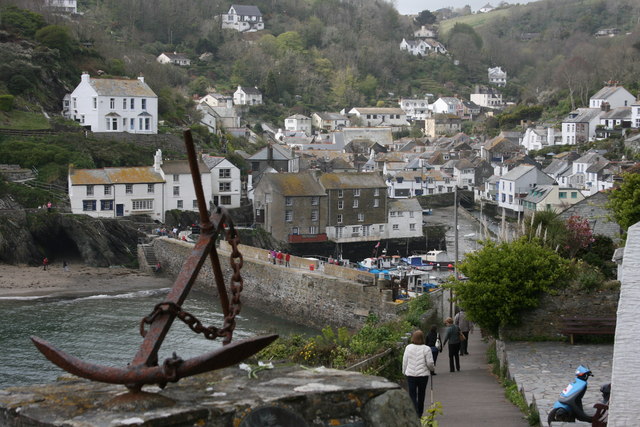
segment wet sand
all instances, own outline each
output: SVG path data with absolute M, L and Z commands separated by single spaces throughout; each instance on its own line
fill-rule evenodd
M 61 265 L 52 265 L 45 271 L 42 267 L 6 265 L 0 263 L 0 298 L 7 297 L 24 297 L 86 295 L 109 294 L 131 291 L 172 287 L 172 280 L 166 277 L 149 275 L 134 269 L 119 267 L 100 268 L 96 267 L 90 267 L 80 264 L 69 264 L 69 271 L 64 271 Z

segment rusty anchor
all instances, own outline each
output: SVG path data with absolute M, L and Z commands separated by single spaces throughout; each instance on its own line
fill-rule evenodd
M 201 234 L 192 251 L 185 261 L 171 289 L 163 302 L 157 304 L 152 313 L 141 320 L 140 332 L 144 339 L 132 361 L 126 368 L 109 367 L 86 362 L 64 352 L 38 337 L 32 335 L 31 339 L 40 352 L 50 361 L 71 374 L 95 381 L 123 385 L 133 391 L 140 391 L 143 385 L 156 384 L 163 388 L 169 382 L 176 382 L 182 378 L 230 366 L 255 354 L 275 340 L 279 335 L 268 335 L 231 343 L 237 316 L 241 308 L 240 296 L 243 286 L 243 280 L 240 274 L 244 259 L 238 249 L 239 237 L 230 216 L 224 208 L 217 207 L 209 218 L 208 214 L 195 150 L 190 130 L 185 130 L 184 135 L 189 163 L 197 199 L 201 224 Z M 220 328 L 203 326 L 195 317 L 180 308 L 186 299 L 207 257 L 211 262 L 225 324 Z M 202 333 L 208 339 L 223 338 L 223 347 L 184 361 L 173 352 L 173 357 L 166 359 L 162 365 L 158 365 L 158 352 L 175 318 L 182 320 L 196 333 Z M 217 237 L 223 234 L 232 248 L 229 261 L 233 272 L 230 282 L 231 300 L 229 298 L 215 244 Z M 145 325 L 149 325 L 149 329 L 145 331 Z

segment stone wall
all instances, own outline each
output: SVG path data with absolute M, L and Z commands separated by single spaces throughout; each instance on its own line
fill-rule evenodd
M 517 340 L 537 338 L 559 339 L 565 336 L 560 333 L 561 319 L 578 316 L 601 317 L 615 317 L 620 293 L 619 290 L 605 290 L 588 293 L 568 289 L 559 292 L 555 295 L 545 295 L 542 299 L 539 309 L 523 314 L 522 324 L 504 328 L 500 332 L 500 338 L 507 340 Z
M 369 313 L 373 313 L 383 320 L 390 320 L 396 318 L 398 310 L 402 310 L 402 304 L 396 304 L 391 299 L 391 291 L 379 289 L 342 278 L 329 276 L 321 271 L 308 269 L 312 261 L 292 256 L 291 262 L 292 267 L 268 264 L 266 250 L 241 245 L 239 249 L 243 255 L 244 265 L 241 272 L 244 282 L 244 288 L 241 299 L 244 304 L 298 323 L 318 328 L 329 325 L 353 328 L 361 327 Z M 161 263 L 165 272 L 176 276 L 194 244 L 163 237 L 152 241 L 156 256 Z M 203 266 L 196 283 L 215 289 L 215 281 L 208 260 Z M 229 251 L 225 250 L 226 242 L 218 250 L 226 283 L 232 274 L 229 265 Z

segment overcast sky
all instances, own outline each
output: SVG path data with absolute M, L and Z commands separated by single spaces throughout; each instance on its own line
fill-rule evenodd
M 488 3 L 495 7 L 503 0 L 419 0 L 389 0 L 395 4 L 397 9 L 401 14 L 416 14 L 424 10 L 434 11 L 438 9 L 447 7 L 460 8 L 469 5 L 474 12 Z M 505 0 L 511 4 L 525 4 L 536 0 Z

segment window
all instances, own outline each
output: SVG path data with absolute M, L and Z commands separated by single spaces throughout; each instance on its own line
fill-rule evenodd
M 192 209 L 198 209 L 198 204 L 197 199 L 194 199 L 192 202 Z
M 358 213 L 358 220 L 359 222 L 363 222 L 364 220 L 364 213 Z
M 142 130 L 150 130 L 150 119 L 148 118 L 139 118 L 139 129 Z
M 559 192 L 559 198 L 565 198 L 567 197 L 567 193 L 565 192 Z
M 360 189 L 354 189 L 353 192 L 353 196 L 355 197 L 359 197 L 360 195 Z
M 115 98 L 110 98 L 110 109 L 113 110 L 115 109 Z
M 292 234 L 294 235 L 298 235 L 299 233 L 299 228 L 297 227 L 293 227 L 292 230 Z
M 375 188 L 374 191 L 374 196 L 377 197 L 379 196 L 379 190 L 380 190 L 379 188 Z
M 125 187 L 125 193 L 128 194 L 132 194 L 133 192 L 133 184 L 126 184 Z
M 221 199 L 221 205 L 231 205 L 231 196 L 221 196 L 220 201 Z
M 92 100 L 93 108 L 94 110 L 97 109 L 97 97 L 93 97 Z
M 222 192 L 230 192 L 231 190 L 231 183 L 229 182 L 219 182 L 219 191 Z
M 118 130 L 118 123 L 117 118 L 113 117 L 107 117 L 106 120 L 106 129 L 109 131 L 114 131 Z
M 399 224 L 393 224 L 393 230 L 399 230 Z
M 112 211 L 113 209 L 113 200 L 101 200 L 101 211 Z
M 343 209 L 344 207 L 344 201 L 342 200 L 338 200 L 338 209 Z
M 571 192 L 571 198 L 577 198 L 577 192 Z
M 338 190 L 338 198 L 343 198 L 344 194 L 343 190 Z
M 359 226 L 356 226 L 352 227 L 352 232 L 354 233 L 358 233 L 360 231 L 360 227 Z
M 127 108 L 127 99 L 125 98 L 123 98 L 123 107 L 122 107 L 125 111 Z
M 311 211 L 311 221 L 315 221 L 314 222 L 318 221 L 319 217 L 319 211 L 314 209 L 314 210 Z
M 76 109 L 77 109 L 77 98 L 73 97 L 75 98 L 72 98 L 73 104 L 73 108 Z
M 85 116 L 83 113 L 80 117 L 80 123 L 84 124 L 85 122 Z
M 147 100 L 143 98 L 142 100 L 141 98 L 141 108 L 142 110 L 146 110 L 147 108 L 147 102 L 146 102 Z
M 87 185 L 86 188 L 86 195 L 89 196 L 93 196 L 94 194 L 94 186 L 92 185 Z
M 285 213 L 285 221 L 288 222 L 292 222 L 293 220 L 293 211 L 289 210 L 286 210 Z
M 178 186 L 174 186 L 173 189 L 173 196 L 180 196 L 180 187 Z
M 379 232 L 381 233 L 385 232 L 384 231 L 385 226 L 382 224 L 380 225 L 379 226 Z
M 319 197 L 317 196 L 313 196 L 311 200 L 311 205 L 314 206 L 318 206 L 319 204 Z
M 379 199 L 374 199 L 374 202 L 373 207 L 378 207 L 380 206 L 379 201 Z
M 219 172 L 219 178 L 230 178 L 231 176 L 231 169 L 220 169 Z
M 353 202 L 353 208 L 358 208 L 359 206 L 359 201 L 358 199 L 354 199 Z
M 84 200 L 83 203 L 83 211 L 96 211 L 96 201 L 94 200 Z
M 104 195 L 111 195 L 111 186 L 109 185 L 104 185 Z
M 414 218 L 414 212 L 412 211 L 409 212 L 409 217 L 412 218 Z
M 183 207 L 183 200 L 177 200 L 177 207 L 178 209 L 182 209 Z
M 409 223 L 409 228 L 412 232 L 413 231 L 417 228 L 415 227 L 416 225 L 415 223 L 411 223 L 410 225 Z
M 293 206 L 293 201 L 292 197 L 287 196 L 286 198 L 285 196 L 285 205 L 288 206 Z
M 179 182 L 179 174 L 173 174 L 173 182 Z
M 130 130 L 134 130 L 135 128 L 134 126 L 135 120 L 136 119 L 132 118 L 131 117 L 129 126 Z
M 151 199 L 141 199 L 139 200 L 132 200 L 132 210 L 136 211 L 147 210 L 152 210 L 153 208 L 153 200 Z
M 337 223 L 339 224 L 343 223 L 343 216 L 342 214 L 338 214 L 337 217 Z
M 259 162 L 253 162 L 251 163 L 252 169 L 252 171 L 259 171 Z
M 309 234 L 318 234 L 318 227 L 316 226 L 310 226 L 309 229 Z
M 130 100 L 130 109 L 135 109 L 135 100 L 136 99 L 132 98 Z

